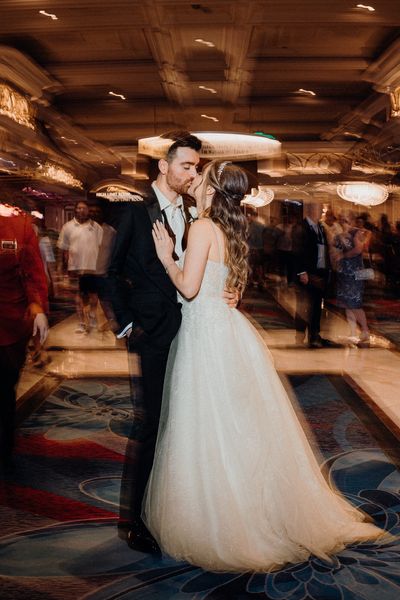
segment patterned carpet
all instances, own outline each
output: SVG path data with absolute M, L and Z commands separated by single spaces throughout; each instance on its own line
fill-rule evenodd
M 257 321 L 259 325 L 265 329 L 294 329 L 293 318 L 280 306 L 269 292 L 265 290 L 261 293 L 251 289 L 248 289 L 241 303 L 240 308 L 248 313 Z
M 215 574 L 165 558 L 160 559 L 132 551 L 117 537 L 116 518 L 119 507 L 119 487 L 126 441 L 132 417 L 128 381 L 121 379 L 79 379 L 65 381 L 23 425 L 19 432 L 15 470 L 4 482 L 0 498 L 2 533 L 0 540 L 0 584 L 2 600 L 83 598 L 87 600 L 202 599 L 225 600 L 239 599 L 302 600 L 397 600 L 400 596 L 400 543 L 396 541 L 381 545 L 363 544 L 347 548 L 329 563 L 315 558 L 270 574 Z M 377 524 L 399 535 L 400 479 L 397 443 L 365 406 L 351 387 L 339 376 L 308 375 L 289 378 L 299 405 L 320 448 L 322 466 L 327 476 L 355 504 L 371 515 Z

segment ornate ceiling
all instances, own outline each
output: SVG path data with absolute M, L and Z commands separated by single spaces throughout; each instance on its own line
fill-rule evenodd
M 21 124 L 10 124 L 7 116 L 0 114 L 0 147 L 6 160 L 14 160 L 24 155 L 32 164 L 46 157 L 74 172 L 87 186 L 118 174 L 139 179 L 147 176 L 147 159 L 137 155 L 137 139 L 180 128 L 202 131 L 266 132 L 282 142 L 282 157 L 258 162 L 261 182 L 275 184 L 371 177 L 386 181 L 393 180 L 400 164 L 400 116 L 394 116 L 394 105 L 400 89 L 400 6 L 398 0 L 373 0 L 374 11 L 356 7 L 357 0 L 326 2 L 319 0 L 216 0 L 197 3 L 163 0 L 56 0 L 1 0 L 0 11 L 0 81 L 11 84 L 31 101 L 38 124 L 35 132 L 21 134 Z

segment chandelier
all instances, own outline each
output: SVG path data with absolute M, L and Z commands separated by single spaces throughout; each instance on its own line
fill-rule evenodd
M 34 110 L 26 98 L 4 82 L 0 82 L 0 115 L 4 115 L 19 124 L 31 129 L 35 129 Z
M 265 206 L 272 202 L 274 195 L 274 191 L 268 188 L 262 188 L 252 188 L 251 194 L 245 196 L 241 203 L 243 205 L 250 205 L 256 208 L 260 208 Z
M 193 132 L 194 135 L 202 141 L 202 147 L 200 151 L 200 156 L 211 160 L 215 159 L 236 160 L 260 160 L 279 155 L 281 151 L 281 143 L 277 140 L 265 135 L 222 132 Z M 174 140 L 160 136 L 139 139 L 138 146 L 138 152 L 156 159 L 164 158 L 169 148 Z
M 373 206 L 381 204 L 387 200 L 389 194 L 387 186 L 368 182 L 355 182 L 346 182 L 337 186 L 337 192 L 340 197 L 345 200 L 348 201 L 365 206 Z
M 396 117 L 400 117 L 400 86 L 390 93 L 391 109 L 391 117 L 395 118 Z

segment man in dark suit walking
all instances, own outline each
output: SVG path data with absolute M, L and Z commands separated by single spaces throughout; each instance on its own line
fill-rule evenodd
M 127 457 L 121 488 L 120 535 L 126 538 L 130 547 L 147 552 L 158 551 L 157 545 L 141 520 L 141 508 L 143 497 L 152 466 L 158 429 L 165 372 L 170 345 L 181 324 L 181 313 L 176 290 L 157 257 L 152 236 L 152 227 L 157 219 L 164 223 L 175 242 L 175 254 L 178 259 L 185 249 L 185 241 L 191 217 L 183 198 L 197 173 L 201 141 L 193 135 L 183 132 L 178 134 L 164 158 L 158 162 L 159 173 L 148 194 L 136 197 L 137 201 L 129 203 L 121 213 L 109 274 L 113 309 L 119 328 L 116 333 L 118 339 L 126 336 L 128 352 L 139 356 L 142 376 L 140 399 L 137 395 L 137 379 L 132 382 L 134 413 L 134 428 L 128 447 Z
M 320 223 L 321 211 L 320 205 L 315 203 L 306 203 L 304 207 L 305 218 L 293 231 L 293 248 L 297 278 L 295 326 L 296 330 L 296 339 L 299 343 L 303 343 L 305 339 L 306 329 L 308 330 L 308 344 L 310 348 L 320 348 L 336 345 L 320 336 L 320 326 L 322 303 L 328 288 L 330 270 L 328 246 L 324 230 Z

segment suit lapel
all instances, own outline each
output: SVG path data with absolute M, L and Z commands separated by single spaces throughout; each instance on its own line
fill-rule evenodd
M 190 225 L 194 222 L 195 219 L 191 213 L 189 209 L 196 206 L 194 201 L 191 196 L 187 195 L 183 195 L 183 211 L 185 222 L 185 229 L 182 241 L 182 249 L 185 250 L 187 246 L 187 242 Z
M 171 299 L 175 302 L 176 298 L 176 294 L 175 289 L 164 269 L 159 261 L 151 259 L 150 263 L 143 259 L 146 257 L 142 257 L 141 264 L 147 277 L 152 280 L 157 287 Z M 152 226 L 156 221 L 165 222 L 165 219 L 163 215 L 156 195 L 152 188 L 143 198 L 144 202 L 150 221 Z M 156 256 L 155 247 L 154 249 L 154 255 Z
M 152 188 L 150 192 L 144 197 L 144 201 L 151 223 L 154 224 L 156 220 L 163 221 L 162 215 L 159 203 L 156 195 Z

